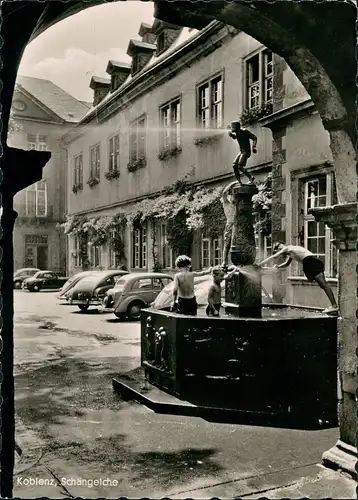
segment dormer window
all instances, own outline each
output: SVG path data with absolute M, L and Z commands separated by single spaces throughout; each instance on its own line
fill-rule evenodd
M 157 35 L 157 55 L 160 55 L 166 49 L 165 44 L 165 35 L 164 31 Z
M 127 53 L 132 59 L 132 65 L 131 74 L 133 75 L 137 73 L 143 69 L 149 62 L 153 54 L 156 49 L 156 45 L 134 40 L 130 40 L 129 47 L 128 45 Z
M 132 61 L 132 75 L 136 74 L 139 70 L 140 69 L 139 64 L 139 58 L 138 54 L 137 54 L 133 56 Z
M 156 55 L 160 54 L 167 50 L 173 44 L 180 34 L 182 27 L 175 25 L 156 19 L 153 24 L 152 28 L 152 32 L 156 35 L 157 39 L 157 46 Z
M 130 64 L 118 61 L 110 60 L 108 63 L 106 71 L 111 77 L 111 92 L 113 92 L 119 88 L 127 79 L 131 71 L 131 67 Z

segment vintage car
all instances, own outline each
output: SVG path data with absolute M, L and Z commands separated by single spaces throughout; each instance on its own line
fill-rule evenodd
M 69 291 L 67 298 L 67 302 L 72 305 L 77 305 L 81 311 L 86 311 L 91 305 L 100 306 L 102 303 L 105 295 L 108 290 L 114 286 L 116 279 L 129 273 L 127 271 L 119 270 L 107 270 L 105 271 L 100 271 L 80 279 L 76 285 Z
M 77 273 L 68 279 L 61 289 L 60 288 L 60 293 L 58 298 L 62 301 L 66 301 L 69 293 L 72 288 L 83 278 L 94 274 L 99 272 L 101 271 L 88 270 L 90 271 L 84 271 Z
M 13 281 L 13 285 L 15 289 L 21 289 L 23 281 L 28 278 L 32 277 L 33 276 L 38 272 L 41 270 L 37 268 L 23 268 L 18 270 L 14 273 Z
M 43 289 L 51 289 L 55 290 L 61 288 L 68 279 L 68 277 L 61 277 L 56 273 L 46 270 L 48 271 L 40 271 L 36 273 L 33 277 L 25 279 L 21 288 L 26 289 L 32 292 L 37 292 Z
M 134 273 L 128 274 L 117 280 L 115 287 L 108 291 L 104 300 L 102 311 L 112 310 L 118 318 L 125 317 L 135 320 L 140 318 L 141 309 L 147 307 L 168 284 L 173 281 L 173 277 L 168 274 L 152 272 L 147 272 L 143 273 Z

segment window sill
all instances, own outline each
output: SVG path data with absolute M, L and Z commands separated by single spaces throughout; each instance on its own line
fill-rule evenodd
M 308 281 L 306 277 L 302 276 L 289 276 L 287 279 L 294 285 L 296 285 L 311 286 L 316 284 L 309 281 Z M 338 284 L 338 278 L 326 277 L 326 279 L 327 283 L 332 284 Z

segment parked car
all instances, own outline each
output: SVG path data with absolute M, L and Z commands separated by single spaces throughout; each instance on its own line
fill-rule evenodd
M 22 287 L 32 292 L 37 292 L 43 289 L 59 289 L 68 279 L 68 277 L 61 277 L 56 273 L 46 270 L 48 271 L 40 271 L 36 273 L 33 277 L 24 280 Z
M 108 270 L 106 271 L 100 271 L 80 279 L 76 285 L 69 291 L 67 298 L 68 303 L 72 305 L 77 305 L 80 310 L 85 311 L 92 305 L 98 306 L 102 304 L 103 299 L 107 291 L 114 286 L 116 279 L 129 273 L 127 271 L 119 270 Z
M 212 283 L 212 277 L 209 275 L 202 276 L 194 277 L 194 290 L 198 306 L 203 306 L 208 304 L 207 300 L 209 289 Z M 169 310 L 172 304 L 173 300 L 173 292 L 174 284 L 175 283 L 171 282 L 160 292 L 154 301 L 150 306 L 156 309 L 160 309 Z M 222 290 L 222 300 L 224 300 L 225 290 L 225 282 L 222 282 L 221 286 Z
M 173 277 L 168 274 L 152 272 L 147 272 L 143 273 L 134 273 L 128 274 L 117 280 L 115 287 L 107 291 L 106 297 L 103 302 L 103 310 L 111 310 L 119 318 L 126 316 L 133 320 L 140 318 L 141 309 L 149 306 L 157 296 L 169 283 L 173 281 Z
M 84 271 L 77 273 L 68 279 L 61 289 L 60 292 L 59 299 L 65 301 L 71 289 L 83 278 L 94 274 L 99 272 L 101 271 L 88 270 L 90 271 Z
M 23 281 L 28 278 L 34 276 L 37 272 L 41 271 L 37 268 L 24 268 L 17 270 L 14 274 L 13 281 L 13 285 L 15 289 L 21 289 Z

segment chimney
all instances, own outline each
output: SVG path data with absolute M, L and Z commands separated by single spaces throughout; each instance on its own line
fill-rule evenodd
M 110 75 L 111 79 L 111 92 L 112 92 L 119 88 L 127 79 L 131 72 L 131 65 L 127 63 L 119 62 L 110 60 L 107 67 L 106 72 Z
M 103 99 L 108 93 L 110 89 L 110 80 L 106 78 L 96 77 L 98 76 L 93 76 L 91 79 L 90 83 L 90 87 L 94 92 L 93 106 L 97 106 Z
M 140 41 L 135 40 L 131 39 L 129 43 L 127 53 L 132 59 L 131 74 L 134 75 L 137 73 L 147 65 L 156 49 L 156 45 Z
M 155 44 L 156 42 L 156 36 L 153 32 L 152 30 L 152 26 L 146 23 L 141 23 L 140 28 L 138 33 L 141 38 L 142 38 L 142 42 L 151 44 Z
M 182 27 L 175 25 L 156 19 L 153 24 L 152 28 L 152 32 L 156 35 L 157 44 L 157 48 L 156 55 L 159 55 L 165 51 L 170 48 L 170 47 L 175 41 L 181 33 Z

